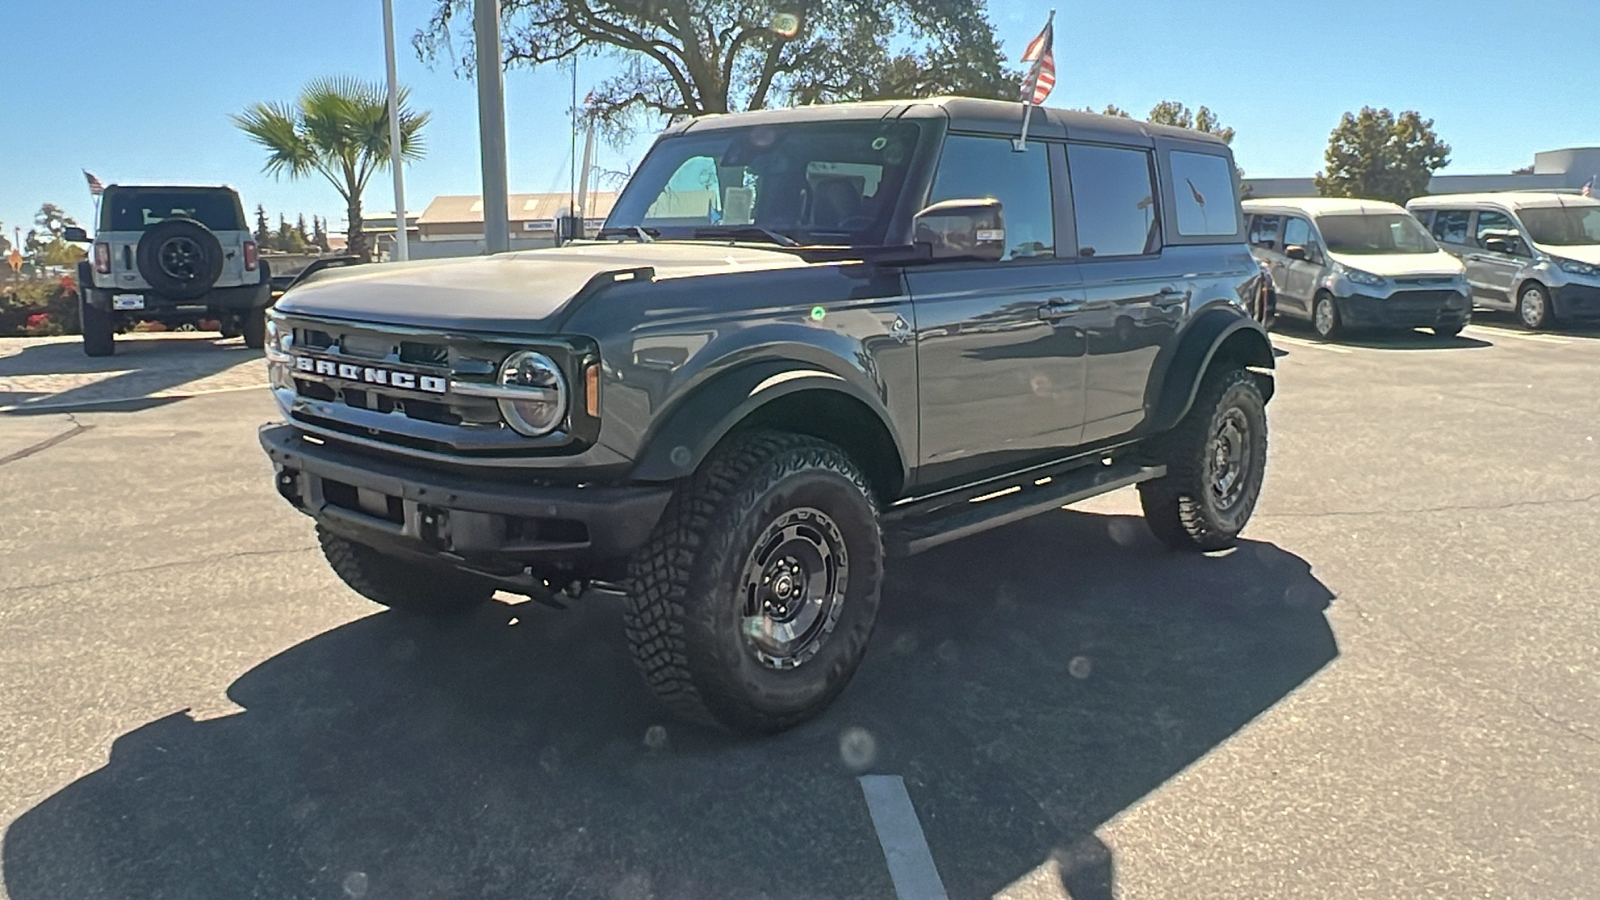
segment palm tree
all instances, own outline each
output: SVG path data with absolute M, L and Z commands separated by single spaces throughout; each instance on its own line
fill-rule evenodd
M 370 260 L 370 248 L 362 229 L 362 196 L 372 174 L 385 170 L 391 162 L 386 92 L 381 85 L 348 76 L 319 78 L 309 83 L 295 103 L 255 103 L 232 117 L 236 125 L 269 152 L 264 171 L 297 179 L 317 172 L 327 179 L 345 200 L 349 218 L 348 251 L 364 260 Z M 397 100 L 403 160 L 420 160 L 424 152 L 421 131 L 432 113 L 411 111 L 407 105 L 409 91 L 401 88 Z

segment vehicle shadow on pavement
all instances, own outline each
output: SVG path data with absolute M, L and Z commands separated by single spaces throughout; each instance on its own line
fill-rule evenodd
M 1588 322 L 1558 321 L 1554 326 L 1535 332 L 1530 332 L 1521 325 L 1515 313 L 1498 310 L 1480 310 L 1474 313 L 1473 320 L 1475 324 L 1527 334 L 1540 334 L 1561 337 L 1600 339 L 1600 322 Z
M 220 375 L 231 368 L 262 358 L 261 351 L 247 349 L 241 340 L 179 334 L 118 340 L 115 356 L 95 358 L 85 356 L 77 340 L 30 344 L 12 353 L 0 342 L 0 407 L 21 406 L 16 412 L 24 412 L 26 403 L 56 407 L 93 403 L 113 403 L 142 398 L 183 385 Z M 265 383 L 264 374 L 249 380 Z
M 1492 342 L 1462 335 L 1446 337 L 1438 335 L 1427 329 L 1353 329 L 1343 337 L 1332 341 L 1323 341 L 1309 324 L 1301 321 L 1279 319 L 1272 330 L 1291 336 L 1338 346 L 1347 346 L 1381 350 L 1423 350 L 1478 349 L 1492 347 Z
M 1137 518 L 1057 512 L 957 543 L 890 568 L 875 642 L 855 682 L 821 719 L 774 738 L 734 737 L 671 721 L 648 695 L 627 656 L 616 598 L 593 595 L 572 612 L 499 604 L 444 627 L 386 612 L 361 619 L 290 648 L 237 679 L 228 694 L 245 711 L 201 722 L 177 712 L 118 738 L 105 766 L 47 798 L 14 822 L 3 839 L 3 884 L 13 900 L 71 897 L 887 897 L 894 891 L 855 775 L 867 772 L 902 775 L 951 898 L 987 897 L 1025 876 L 1079 900 L 1111 898 L 1115 863 L 1094 830 L 1218 746 L 1334 659 L 1338 650 L 1323 611 L 1332 597 L 1301 558 L 1269 544 L 1247 541 L 1225 555 L 1189 556 L 1161 550 Z

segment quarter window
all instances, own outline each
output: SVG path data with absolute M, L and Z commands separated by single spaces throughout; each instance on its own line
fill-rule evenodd
M 1047 144 L 1039 141 L 1030 142 L 1025 152 L 1016 153 L 1007 139 L 951 135 L 946 140 L 929 200 L 930 204 L 953 199 L 995 199 L 1001 203 L 1007 243 L 1006 260 L 1055 256 L 1053 207 Z
M 1234 192 L 1232 166 L 1225 157 L 1179 151 L 1172 151 L 1169 160 L 1173 177 L 1174 207 L 1178 233 L 1183 236 L 1205 236 L 1234 235 L 1238 233 L 1237 205 Z
M 1253 217 L 1249 235 L 1249 242 L 1254 246 L 1274 251 L 1281 250 L 1279 239 L 1283 216 L 1277 215 L 1257 215 Z
M 1438 242 L 1460 245 L 1469 244 L 1468 237 L 1470 212 L 1466 210 L 1439 210 L 1434 215 L 1431 225 L 1431 233 Z
M 1160 249 L 1159 212 L 1151 170 L 1149 153 L 1139 150 L 1069 143 L 1068 148 L 1079 256 L 1099 258 L 1154 253 Z

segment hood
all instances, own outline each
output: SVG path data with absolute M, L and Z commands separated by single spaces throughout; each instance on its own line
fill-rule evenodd
M 1415 253 L 1393 254 L 1345 254 L 1330 252 L 1329 256 L 1334 260 L 1351 268 L 1386 277 L 1450 277 L 1460 275 L 1465 271 L 1461 260 L 1442 250 L 1429 254 Z
M 443 330 L 486 331 L 547 330 L 577 292 L 597 273 L 652 266 L 658 279 L 808 266 L 792 253 L 724 244 L 662 242 L 586 244 L 475 257 L 355 266 L 318 272 L 280 298 L 277 309 L 292 314 Z
M 1591 244 L 1564 246 L 1540 244 L 1536 247 L 1541 251 L 1551 256 L 1600 266 L 1600 244 Z

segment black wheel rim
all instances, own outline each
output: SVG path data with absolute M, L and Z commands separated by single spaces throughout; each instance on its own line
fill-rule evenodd
M 180 282 L 194 281 L 199 277 L 205 253 L 198 244 L 188 237 L 177 236 L 168 239 L 159 246 L 157 257 L 158 263 L 163 273 Z
M 1253 462 L 1250 446 L 1250 423 L 1243 410 L 1230 406 L 1217 420 L 1208 446 L 1207 461 L 1207 482 L 1217 508 L 1225 513 L 1240 504 L 1252 472 Z
M 836 624 L 844 601 L 850 565 L 842 533 L 828 515 L 812 507 L 790 510 L 764 529 L 748 557 L 741 576 L 742 624 L 746 646 L 764 667 L 781 670 L 797 668 L 818 653 Z

